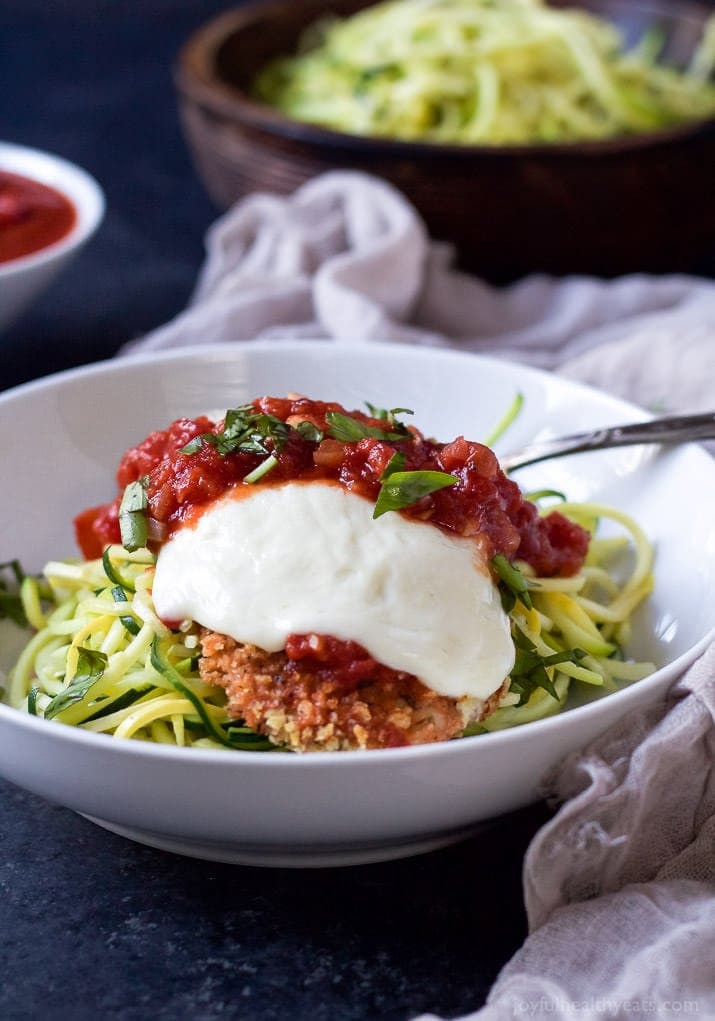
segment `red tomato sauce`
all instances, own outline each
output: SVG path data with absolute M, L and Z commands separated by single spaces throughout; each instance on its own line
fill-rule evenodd
M 0 171 L 0 263 L 6 262 L 32 254 L 64 238 L 75 225 L 77 216 L 75 208 L 68 198 L 55 189 L 34 180 L 12 173 Z
M 285 651 L 289 668 L 301 669 L 319 680 L 323 678 L 344 693 L 353 691 L 367 683 L 382 683 L 394 681 L 405 675 L 374 660 L 366 649 L 356 642 L 340 640 L 332 636 L 311 633 L 288 635 Z
M 319 441 L 306 439 L 292 428 L 282 449 L 276 452 L 277 466 L 254 485 L 278 485 L 287 481 L 334 482 L 374 502 L 380 492 L 382 475 L 395 452 L 405 456 L 405 471 L 438 471 L 455 475 L 458 483 L 429 494 L 398 512 L 455 535 L 478 538 L 488 558 L 498 553 L 526 561 L 542 576 L 571 575 L 580 569 L 588 548 L 588 533 L 555 511 L 542 518 L 533 504 L 524 499 L 517 484 L 504 475 L 493 452 L 485 445 L 460 437 L 446 444 L 424 438 L 414 427 L 397 439 L 363 438 L 354 443 L 328 438 L 327 412 L 339 412 L 376 429 L 392 431 L 388 423 L 358 411 L 348 412 L 339 404 L 301 399 L 264 397 L 253 402 L 254 410 L 274 416 L 293 427 L 307 421 L 327 435 Z M 121 494 L 127 484 L 146 476 L 150 533 L 157 544 L 227 491 L 235 487 L 264 460 L 264 456 L 237 451 L 223 455 L 205 441 L 194 454 L 182 452 L 188 442 L 203 433 L 220 433 L 222 425 L 205 418 L 176 420 L 167 430 L 154 432 L 123 456 L 116 477 Z M 76 538 L 85 557 L 98 557 L 107 544 L 121 542 L 118 517 L 120 495 L 112 503 L 82 512 L 75 521 Z

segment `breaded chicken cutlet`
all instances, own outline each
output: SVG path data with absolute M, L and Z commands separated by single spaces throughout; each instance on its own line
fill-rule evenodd
M 391 677 L 365 683 L 353 690 L 344 690 L 339 684 L 288 659 L 285 652 L 267 652 L 254 645 L 241 643 L 228 636 L 204 629 L 201 634 L 202 655 L 200 669 L 202 680 L 225 689 L 228 700 L 227 711 L 233 719 L 242 719 L 252 729 L 263 734 L 276 744 L 297 751 L 329 751 L 383 748 L 440 742 L 459 736 L 466 725 L 465 713 L 458 700 L 435 693 L 410 674 L 391 670 Z M 497 708 L 504 690 L 504 685 L 475 709 L 471 699 L 469 720 L 484 718 Z

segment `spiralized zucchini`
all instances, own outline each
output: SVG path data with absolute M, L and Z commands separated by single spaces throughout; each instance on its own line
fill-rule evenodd
M 198 625 L 184 620 L 172 631 L 155 614 L 151 596 L 155 558 L 146 548 L 133 552 L 111 545 L 101 560 L 52 562 L 45 566 L 44 579 L 25 577 L 21 589 L 22 607 L 35 632 L 10 674 L 6 701 L 18 709 L 97 733 L 173 745 L 264 751 L 275 747 L 227 715 L 224 692 L 200 680 Z M 653 551 L 641 529 L 627 514 L 596 504 L 561 504 L 558 509 L 593 533 L 587 560 L 578 575 L 566 578 L 536 578 L 525 563 L 519 565 L 527 586 L 510 610 L 512 631 L 520 656 L 522 676 L 515 674 L 498 710 L 481 723 L 467 728 L 466 735 L 513 727 L 563 710 L 573 682 L 610 692 L 655 670 L 654 664 L 629 662 L 622 657 L 632 613 L 652 589 Z M 624 582 L 615 580 L 612 559 L 631 546 L 633 564 Z M 599 538 L 594 536 L 599 519 L 610 519 L 627 532 L 623 537 Z M 544 667 L 548 681 L 541 687 L 536 676 L 545 660 L 561 660 Z
M 130 553 L 119 546 L 110 546 L 101 560 L 50 562 L 43 571 L 49 589 L 43 590 L 43 582 L 26 576 L 20 593 L 27 618 L 37 630 L 9 675 L 7 701 L 14 706 L 57 721 L 119 738 L 136 738 L 164 744 L 266 751 L 274 746 L 227 716 L 223 691 L 202 681 L 198 672 L 198 626 L 190 621 L 183 622 L 177 631 L 170 630 L 155 614 L 151 596 L 155 559 L 147 548 Z M 40 598 L 44 593 L 50 606 L 44 609 Z
M 657 29 L 648 32 L 636 47 L 627 51 L 616 26 L 583 11 L 551 8 L 541 0 L 394 0 L 368 8 L 345 20 L 325 20 L 310 27 L 301 40 L 298 55 L 272 61 L 258 75 L 253 85 L 254 96 L 296 119 L 355 134 L 463 144 L 511 144 L 601 139 L 651 130 L 715 114 L 715 85 L 710 81 L 715 65 L 715 17 L 711 18 L 689 66 L 683 71 L 656 63 L 663 42 Z

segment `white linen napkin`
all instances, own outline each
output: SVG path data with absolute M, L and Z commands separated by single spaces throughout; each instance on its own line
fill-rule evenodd
M 312 180 L 289 198 L 255 194 L 236 204 L 207 234 L 207 258 L 189 308 L 166 325 L 127 347 L 129 352 L 262 337 L 328 337 L 337 341 L 396 342 L 450 346 L 530 363 L 600 387 L 657 411 L 691 411 L 715 409 L 715 284 L 684 276 L 653 278 L 635 274 L 609 283 L 587 278 L 553 279 L 540 275 L 500 290 L 452 269 L 450 247 L 430 241 L 419 216 L 403 196 L 386 183 L 362 174 L 336 171 Z M 632 713 L 585 750 L 568 758 L 544 783 L 544 793 L 563 804 L 558 813 L 534 838 L 524 862 L 524 884 L 530 936 L 499 976 L 484 1008 L 471 1017 L 493 1021 L 516 1017 L 581 1018 L 687 1015 L 715 1018 L 715 649 L 711 649 L 672 689 L 668 702 Z

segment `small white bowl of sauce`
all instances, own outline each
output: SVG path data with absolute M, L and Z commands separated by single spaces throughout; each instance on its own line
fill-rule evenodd
M 38 150 L 0 142 L 0 329 L 9 325 L 51 281 L 79 250 L 97 228 L 102 218 L 105 204 L 103 192 L 95 180 L 81 168 L 59 157 Z

